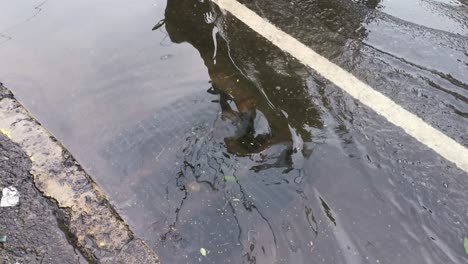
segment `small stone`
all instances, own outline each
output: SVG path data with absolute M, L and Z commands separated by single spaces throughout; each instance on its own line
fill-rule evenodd
M 188 186 L 189 190 L 193 192 L 199 192 L 201 188 L 200 184 L 198 182 L 194 181 L 193 181 L 189 183 Z

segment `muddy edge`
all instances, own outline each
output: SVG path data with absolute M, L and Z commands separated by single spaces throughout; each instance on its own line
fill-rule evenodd
M 73 244 L 90 263 L 159 263 L 159 259 L 155 254 L 141 239 L 135 238 L 129 227 L 112 206 L 104 193 L 81 167 L 66 149 L 44 128 L 34 118 L 14 97 L 12 93 L 0 83 L 0 128 L 2 133 L 19 145 L 28 156 L 32 163 L 30 173 L 32 174 L 35 187 L 46 197 L 52 201 L 58 206 L 62 219 L 64 230 L 71 238 Z

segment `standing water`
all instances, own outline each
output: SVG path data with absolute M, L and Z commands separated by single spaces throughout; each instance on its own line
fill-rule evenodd
M 209 1 L 179 0 L 134 2 L 122 1 L 25 1 L 13 4 L 0 0 L 0 25 L 0 78 L 50 131 L 60 139 L 101 186 L 138 236 L 143 237 L 165 263 L 463 263 L 468 261 L 463 246 L 463 238 L 468 235 L 467 174 L 354 100 L 335 86 L 269 43 L 236 19 Z M 467 147 L 468 71 L 467 3 L 463 1 L 434 1 L 412 0 L 405 6 L 400 1 L 300 0 L 274 1 L 244 1 L 248 7 Z

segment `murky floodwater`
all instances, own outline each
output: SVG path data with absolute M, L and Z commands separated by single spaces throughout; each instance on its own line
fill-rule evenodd
M 313 72 L 271 45 L 234 18 L 209 2 L 190 0 L 147 1 L 139 3 L 120 1 L 24 1 L 18 4 L 0 0 L 0 78 L 19 98 L 69 149 L 103 187 L 139 236 L 144 237 L 165 263 L 461 263 L 468 261 L 463 248 L 463 237 L 468 236 L 468 175 L 423 146 Z M 269 1 L 245 2 L 252 9 L 464 145 L 468 147 L 468 9 L 466 1 L 383 1 L 319 0 Z M 208 251 L 206 258 L 200 254 L 201 247 Z

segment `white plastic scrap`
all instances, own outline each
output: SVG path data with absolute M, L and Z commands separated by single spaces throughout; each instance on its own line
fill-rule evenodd
M 2 196 L 0 202 L 0 207 L 10 207 L 15 206 L 19 203 L 19 199 L 20 195 L 18 191 L 15 187 L 11 186 L 3 189 L 2 194 Z

